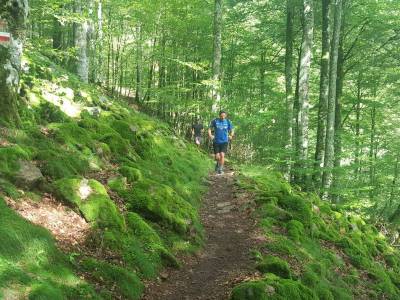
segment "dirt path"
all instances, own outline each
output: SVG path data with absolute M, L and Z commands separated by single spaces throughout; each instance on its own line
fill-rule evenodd
M 246 195 L 236 193 L 234 182 L 234 171 L 228 171 L 223 175 L 213 175 L 209 178 L 211 182 L 209 191 L 203 200 L 203 207 L 200 213 L 206 232 L 206 243 L 202 252 L 196 257 L 187 257 L 184 262 L 184 266 L 179 270 L 167 270 L 161 274 L 162 282 L 150 284 L 143 299 L 148 300 L 195 300 L 199 299 L 206 300 L 220 300 L 229 299 L 230 292 L 233 286 L 254 274 L 254 263 L 251 259 L 249 251 L 259 239 L 256 231 L 254 221 L 249 215 L 249 209 L 250 201 Z

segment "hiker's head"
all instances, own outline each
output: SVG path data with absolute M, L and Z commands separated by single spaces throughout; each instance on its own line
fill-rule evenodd
M 224 111 L 220 111 L 219 116 L 221 120 L 226 119 L 227 115 L 228 114 Z

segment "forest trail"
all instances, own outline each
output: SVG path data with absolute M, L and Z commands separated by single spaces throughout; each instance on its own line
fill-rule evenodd
M 234 183 L 234 171 L 229 170 L 223 175 L 210 175 L 210 189 L 203 199 L 202 208 L 200 214 L 205 229 L 206 239 L 204 247 L 197 256 L 183 258 L 184 264 L 180 270 L 168 269 L 161 274 L 161 282 L 153 282 L 148 285 L 143 300 L 220 300 L 229 299 L 230 292 L 234 285 L 254 275 L 254 262 L 251 258 L 250 251 L 260 239 L 261 234 L 257 233 L 254 219 L 251 217 L 252 205 L 248 195 L 237 193 Z

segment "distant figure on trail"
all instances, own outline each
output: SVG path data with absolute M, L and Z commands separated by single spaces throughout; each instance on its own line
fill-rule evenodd
M 223 174 L 224 168 L 225 154 L 227 153 L 229 141 L 233 138 L 234 134 L 234 130 L 231 121 L 227 119 L 227 115 L 225 111 L 221 111 L 218 118 L 214 119 L 210 124 L 208 131 L 209 138 L 213 140 L 213 145 L 216 163 L 215 170 L 218 174 Z
M 195 144 L 198 146 L 200 146 L 202 142 L 202 135 L 204 131 L 204 128 L 200 119 L 198 118 L 197 117 L 195 124 L 192 125 L 192 131 L 191 129 L 192 134 L 192 138 L 194 138 Z

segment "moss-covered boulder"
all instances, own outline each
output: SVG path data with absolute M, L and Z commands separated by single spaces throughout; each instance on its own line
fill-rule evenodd
M 114 202 L 110 199 L 104 186 L 96 180 L 90 180 L 79 178 L 65 178 L 55 182 L 56 191 L 67 203 L 78 210 L 85 218 L 89 222 L 101 228 L 113 228 L 122 229 L 125 227 L 124 220 Z
M 272 273 L 283 278 L 291 278 L 291 273 L 290 268 L 287 262 L 286 261 L 274 256 L 267 256 L 263 258 L 263 259 L 257 266 L 257 268 L 260 272 L 265 273 Z

